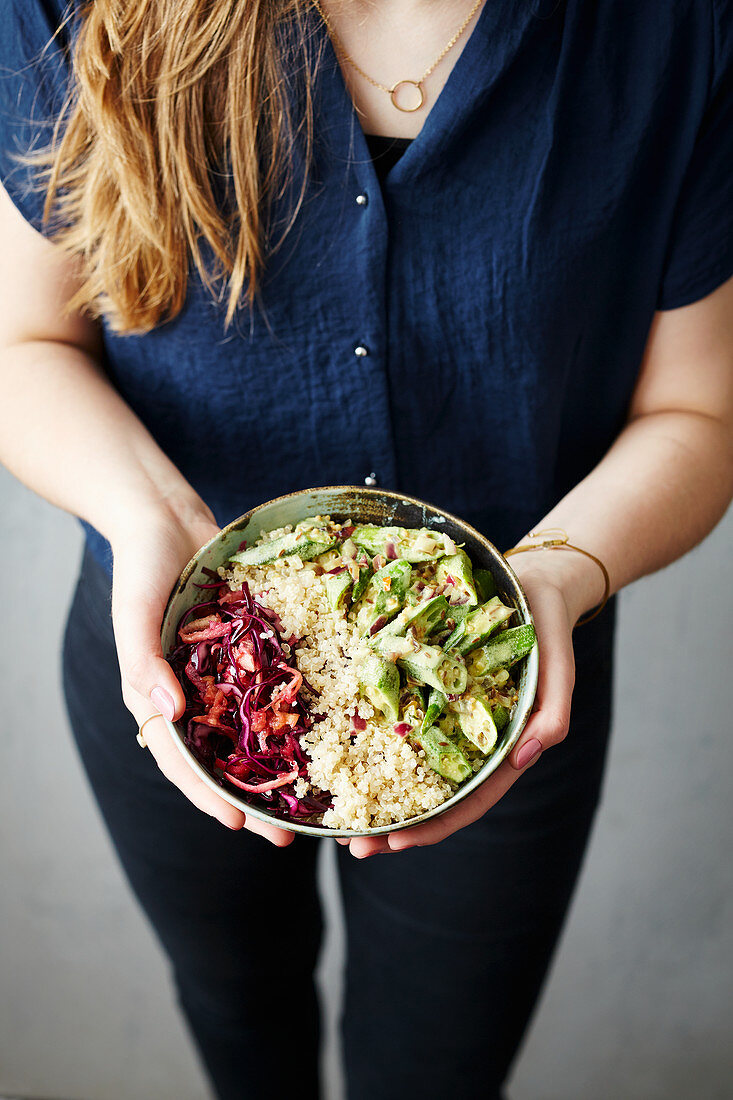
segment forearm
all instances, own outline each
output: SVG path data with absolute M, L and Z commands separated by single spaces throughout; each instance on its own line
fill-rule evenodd
M 675 560 L 704 538 L 723 515 L 733 492 L 733 442 L 730 429 L 725 422 L 696 412 L 662 411 L 640 416 L 629 423 L 599 465 L 536 524 L 536 530 L 555 527 L 565 529 L 571 541 L 598 556 L 608 568 L 613 592 Z M 604 581 L 598 568 L 586 558 L 569 552 L 552 556 L 556 567 L 573 573 L 574 611 L 581 615 L 601 599 Z M 550 555 L 545 554 L 543 564 L 548 566 Z
M 78 347 L 54 341 L 31 341 L 3 348 L 0 352 L 0 384 L 4 393 L 0 409 L 0 460 L 29 487 L 59 507 L 85 519 L 110 539 L 162 506 L 178 515 L 201 506 L 198 497 L 153 439 L 143 424 L 115 391 L 94 359 Z

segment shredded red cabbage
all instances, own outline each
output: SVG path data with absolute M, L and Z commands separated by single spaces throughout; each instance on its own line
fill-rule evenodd
M 222 590 L 218 597 L 197 604 L 180 618 L 177 633 L 180 641 L 168 658 L 183 688 L 187 705 L 181 720 L 185 728 L 184 741 L 197 758 L 222 783 L 246 792 L 247 800 L 264 803 L 268 811 L 284 818 L 311 819 L 328 809 L 331 795 L 325 792 L 319 798 L 295 796 L 294 781 L 308 777 L 307 757 L 299 741 L 318 716 L 311 714 L 302 689 L 313 690 L 282 649 L 282 623 L 275 612 L 262 606 L 251 594 L 246 582 L 239 591 L 231 591 L 223 581 L 199 586 Z

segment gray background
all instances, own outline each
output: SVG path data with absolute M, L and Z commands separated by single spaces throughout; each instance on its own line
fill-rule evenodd
M 733 861 L 730 854 L 733 760 L 731 667 L 732 513 L 703 546 L 667 570 L 632 587 L 622 596 L 615 729 L 604 799 L 580 884 L 553 972 L 513 1077 L 511 1100 L 721 1100 L 733 1096 Z M 60 694 L 58 658 L 61 630 L 82 543 L 75 521 L 49 507 L 0 470 L 0 565 L 4 588 L 1 650 L 0 835 L 0 1093 L 76 1100 L 205 1100 L 207 1091 L 174 1004 L 163 958 L 116 865 L 70 741 Z M 326 1064 L 330 1100 L 343 1097 L 334 1045 L 341 939 L 327 851 L 322 873 L 331 927 L 321 968 L 330 1024 Z

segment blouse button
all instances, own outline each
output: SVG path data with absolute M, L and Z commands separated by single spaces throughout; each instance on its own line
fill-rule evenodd
M 364 484 L 371 487 L 377 485 L 378 481 L 377 476 L 375 472 L 370 472 L 364 479 Z
M 368 195 L 365 193 L 360 193 L 356 198 L 357 205 L 364 207 L 368 205 Z
M 361 358 L 368 356 L 369 352 L 367 347 L 361 344 L 354 347 L 354 353 L 356 357 Z

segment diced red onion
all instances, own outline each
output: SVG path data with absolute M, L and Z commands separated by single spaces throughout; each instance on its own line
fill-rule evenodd
M 383 615 L 379 615 L 372 625 L 369 632 L 371 636 L 375 634 L 385 626 L 388 621 L 387 616 Z

